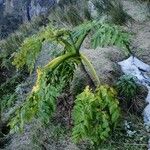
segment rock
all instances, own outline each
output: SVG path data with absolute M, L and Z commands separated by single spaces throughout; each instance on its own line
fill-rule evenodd
M 18 16 L 18 15 L 22 16 L 23 21 L 27 21 L 30 18 L 31 19 L 35 17 L 40 15 L 41 14 L 45 14 L 48 10 L 49 8 L 53 7 L 54 4 L 55 6 L 56 0 L 30 0 L 26 1 L 22 0 L 0 0 L 0 4 L 3 4 L 4 6 L 4 15 L 12 14 Z
M 30 10 L 29 11 L 31 18 L 38 16 L 41 14 L 45 14 L 48 10 L 48 9 L 52 7 L 56 2 L 55 0 L 43 0 L 45 1 L 39 0 L 31 0 L 31 3 L 29 4 L 30 6 L 29 5 Z
M 149 12 L 148 1 L 146 2 L 147 1 L 143 2 L 137 1 L 126 0 L 122 0 L 123 4 L 123 7 L 126 12 L 133 18 L 137 21 L 141 21 L 142 22 L 148 19 L 149 14 L 150 16 Z
M 99 48 L 95 49 L 87 49 L 89 50 L 84 49 L 83 53 L 87 56 L 92 63 L 102 83 L 113 84 L 118 76 L 120 76 L 120 69 L 118 65 L 117 64 L 118 61 L 123 59 L 125 56 L 121 51 L 121 50 L 113 48 Z
M 129 58 L 120 62 L 117 63 L 121 66 L 121 68 L 124 73 L 125 74 L 135 76 L 138 81 L 139 82 L 144 85 L 146 85 L 150 83 L 150 79 L 147 75 L 147 72 L 150 72 L 150 67 L 149 65 L 144 63 L 140 60 L 133 56 L 130 56 Z
M 136 57 L 137 57 L 143 61 L 144 62 L 150 65 L 150 58 L 149 60 L 150 52 L 150 41 L 149 43 L 150 39 L 150 21 L 148 21 L 148 22 L 142 25 L 141 24 L 135 25 L 134 26 L 134 31 L 136 34 L 133 41 L 133 45 L 135 48 L 133 51 Z
M 106 84 L 113 85 L 121 74 L 120 68 L 117 64 L 117 62 L 125 58 L 125 56 L 122 52 L 121 50 L 114 48 L 99 48 L 95 49 L 84 49 L 83 48 L 82 53 L 84 53 L 91 62 L 93 65 L 96 71 L 98 76 L 99 76 L 101 83 Z M 89 84 L 85 75 L 80 69 L 77 69 L 77 71 L 75 73 L 74 79 L 72 83 L 71 90 L 74 95 L 78 94 L 83 91 L 84 87 Z M 88 68 L 86 68 L 88 72 Z

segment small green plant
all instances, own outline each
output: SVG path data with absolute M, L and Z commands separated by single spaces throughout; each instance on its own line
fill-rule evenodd
M 140 102 L 139 104 L 138 100 L 135 99 L 137 94 L 138 94 L 139 88 L 139 87 L 136 82 L 136 80 L 133 76 L 129 75 L 124 75 L 121 77 L 120 78 L 116 85 L 118 93 L 118 97 L 119 96 L 121 100 L 121 105 L 122 103 L 123 107 L 129 111 L 135 112 L 134 113 L 139 111 L 141 106 L 140 107 Z
M 119 80 L 116 85 L 117 85 L 117 88 L 119 95 L 125 97 L 127 101 L 128 100 L 129 101 L 136 96 L 138 88 L 138 86 L 136 82 L 134 77 L 129 75 L 123 75 L 123 76 L 119 78 Z
M 108 85 L 98 87 L 95 92 L 91 92 L 93 91 L 87 87 L 86 88 L 82 93 L 78 95 L 76 100 L 75 101 L 75 105 L 73 109 L 73 113 L 72 113 L 74 124 L 73 131 L 72 136 L 73 134 L 73 141 L 78 142 L 82 140 L 88 140 L 95 146 L 93 147 L 97 147 L 100 143 L 108 138 L 111 131 L 115 125 L 116 125 L 120 115 L 120 111 L 118 105 L 119 104 L 117 99 L 116 98 L 116 93 L 114 89 L 109 87 Z
M 2 82 L 0 86 L 0 99 L 1 97 L 0 104 L 0 123 L 1 121 L 2 113 L 6 108 L 10 108 L 12 105 L 13 107 L 13 105 L 17 99 L 17 94 L 15 92 L 15 88 L 23 79 L 23 75 L 22 77 L 19 73 L 17 74 L 11 78 L 8 78 L 4 83 Z

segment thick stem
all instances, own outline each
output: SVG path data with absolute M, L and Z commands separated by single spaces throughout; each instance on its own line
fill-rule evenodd
M 95 90 L 96 88 L 96 86 L 94 82 L 89 74 L 85 68 L 84 64 L 83 64 L 81 60 L 81 69 L 85 74 L 89 82 L 89 86 L 90 84 Z
M 74 40 L 71 34 L 69 34 L 70 39 L 74 50 L 76 53 L 77 50 Z
M 76 50 L 79 55 L 79 49 L 80 51 L 81 45 L 82 45 L 84 40 L 90 31 L 90 30 L 86 32 L 86 33 L 79 37 L 79 38 L 76 43 Z
M 96 82 L 96 86 L 97 88 L 100 84 L 100 81 L 98 76 L 93 66 L 90 61 L 86 58 L 87 57 L 82 54 L 80 54 L 81 59 L 82 59 L 89 68 L 93 77 Z
M 75 57 L 77 54 L 73 52 L 74 53 L 71 53 L 65 54 L 54 59 L 43 68 L 45 69 L 49 69 L 47 70 L 51 69 L 54 69 L 62 62 L 72 57 Z
M 32 90 L 32 92 L 34 92 L 38 91 L 40 87 L 39 86 L 38 84 L 40 79 L 41 79 L 41 75 L 42 76 L 44 71 L 54 70 L 55 68 L 59 66 L 59 64 L 60 64 L 66 60 L 77 56 L 77 54 L 75 53 L 68 53 L 66 54 L 65 54 L 56 58 L 51 61 L 46 65 L 45 64 L 44 68 L 40 69 L 37 69 L 37 73 L 38 75 L 36 83 Z
M 69 50 L 70 48 L 71 53 L 72 52 L 76 51 L 74 50 L 74 46 L 73 48 L 72 45 L 66 40 L 62 38 L 60 38 L 61 41 L 64 45 L 65 43 L 66 48 L 67 46 Z

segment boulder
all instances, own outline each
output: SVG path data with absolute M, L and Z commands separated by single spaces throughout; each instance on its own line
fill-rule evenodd
M 112 48 L 105 48 L 89 49 L 85 49 L 81 50 L 82 53 L 87 56 L 87 57 L 93 65 L 102 84 L 106 84 L 113 85 L 116 81 L 121 75 L 121 69 L 117 63 L 118 62 L 126 57 L 121 50 L 118 49 L 114 47 Z M 73 94 L 74 95 L 78 94 L 83 91 L 84 87 L 89 84 L 87 77 L 86 77 L 84 72 L 79 68 L 78 68 L 75 73 L 75 75 L 72 83 L 71 90 Z M 86 70 L 88 71 L 89 75 L 90 73 L 87 67 L 86 68 Z M 91 74 L 90 76 L 92 77 Z

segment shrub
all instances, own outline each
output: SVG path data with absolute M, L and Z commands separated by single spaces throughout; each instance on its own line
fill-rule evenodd
M 125 97 L 127 101 L 129 101 L 136 96 L 138 88 L 138 86 L 136 82 L 134 77 L 129 75 L 122 75 L 124 76 L 120 77 L 119 81 L 117 83 L 117 89 L 119 93 L 119 95 Z
M 0 52 L 1 50 L 0 59 L 0 64 L 1 68 L 3 68 L 10 69 L 11 71 L 12 66 L 11 61 L 13 60 L 11 60 L 13 53 L 17 51 L 24 39 L 24 36 L 22 34 L 18 33 L 14 34 L 13 34 L 10 36 L 5 40 L 0 41 Z
M 13 105 L 16 99 L 17 95 L 15 93 L 15 87 L 23 80 L 23 76 L 19 73 L 13 76 L 14 77 L 8 78 L 2 85 L 1 83 L 0 90 L 0 94 L 1 100 L 0 104 L 2 107 L 2 109 L 4 109 L 11 106 L 12 105 Z
M 14 93 L 12 94 L 8 94 L 3 96 L 1 100 L 2 100 L 1 105 L 1 109 L 2 111 L 7 108 L 9 108 L 14 105 L 14 104 L 17 99 L 17 95 Z
M 30 37 L 25 40 L 21 45 L 21 48 L 20 53 L 19 53 L 15 56 L 16 58 L 13 63 L 14 64 L 15 64 L 17 69 L 23 67 L 21 66 L 27 65 L 29 69 L 30 72 L 32 72 L 34 68 L 35 61 L 38 55 L 40 50 L 41 50 L 42 45 L 40 41 L 40 39 L 36 38 L 33 36 L 34 37 Z M 30 53 L 30 55 L 26 54 L 29 53 Z M 17 58 L 21 58 L 22 59 L 17 59 Z
M 135 113 L 140 112 L 141 108 L 143 107 L 142 103 L 143 103 L 141 99 L 139 100 L 136 96 L 138 95 L 139 91 L 139 87 L 136 82 L 136 80 L 133 76 L 127 75 L 125 75 L 121 77 L 120 78 L 116 85 L 119 97 L 121 98 L 121 103 L 125 109 L 130 110 L 130 111 Z

